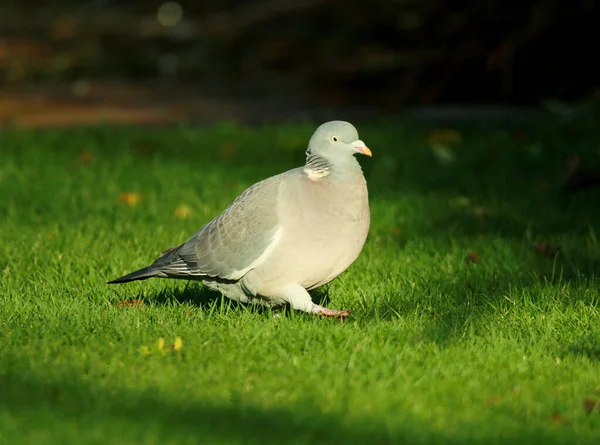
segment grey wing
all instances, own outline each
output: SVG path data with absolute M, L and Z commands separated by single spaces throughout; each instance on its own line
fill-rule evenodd
M 183 278 L 203 277 L 201 276 L 216 277 L 226 280 L 238 280 L 250 270 L 262 262 L 279 239 L 278 199 L 283 179 L 282 174 L 257 183 L 238 196 L 230 206 L 220 215 L 202 227 L 185 243 L 167 251 L 153 263 L 152 267 L 159 270 L 169 276 Z

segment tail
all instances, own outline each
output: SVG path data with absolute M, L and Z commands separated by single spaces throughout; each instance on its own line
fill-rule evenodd
M 142 280 L 161 275 L 161 273 L 157 270 L 151 266 L 149 266 L 136 271 L 135 271 L 124 276 L 108 282 L 107 284 L 118 284 L 125 283 L 138 280 Z

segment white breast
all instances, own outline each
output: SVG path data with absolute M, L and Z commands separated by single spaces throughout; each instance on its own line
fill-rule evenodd
M 370 220 L 366 183 L 360 170 L 356 177 L 340 182 L 323 180 L 316 182 L 305 177 L 288 183 L 282 194 L 281 205 L 282 225 L 281 238 L 270 260 L 266 260 L 255 271 L 260 277 L 261 286 L 258 290 L 261 295 L 277 294 L 280 287 L 292 283 L 297 283 L 308 289 L 316 288 L 332 280 L 349 267 L 359 255 L 367 236 Z

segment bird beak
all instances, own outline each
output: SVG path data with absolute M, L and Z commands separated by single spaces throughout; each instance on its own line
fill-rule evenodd
M 371 151 L 365 144 L 362 140 L 356 140 L 351 144 L 357 152 L 366 155 L 370 157 L 372 156 L 372 152 Z

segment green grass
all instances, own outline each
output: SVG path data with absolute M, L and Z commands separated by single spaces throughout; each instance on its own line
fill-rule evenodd
M 253 182 L 302 163 L 304 146 L 314 127 L 309 125 L 253 129 L 225 124 L 205 129 L 186 128 L 154 129 L 107 128 L 0 132 L 0 444 L 102 444 L 141 443 L 148 444 L 481 443 L 599 443 L 600 409 L 586 410 L 600 397 L 600 245 L 600 188 L 567 193 L 554 186 L 567 156 L 578 151 L 588 163 L 600 158 L 600 133 L 595 126 L 575 122 L 562 125 L 550 122 L 524 129 L 529 139 L 513 137 L 519 129 L 480 126 L 461 129 L 463 142 L 452 148 L 455 162 L 441 163 L 426 141 L 427 128 L 392 121 L 357 125 L 375 157 L 361 159 L 370 188 L 372 223 L 369 239 L 357 263 L 316 297 L 333 307 L 355 311 L 346 323 L 283 311 L 279 314 L 230 303 L 196 284 L 159 280 L 108 287 L 105 282 L 151 262 L 161 250 L 181 242 Z M 557 257 L 539 255 L 533 247 L 541 240 L 562 249 Z M 121 192 L 141 193 L 144 199 L 134 208 L 118 202 Z M 183 203 L 194 210 L 189 219 L 174 218 L 175 208 Z M 482 256 L 475 265 L 464 260 L 472 250 Z M 94 156 L 90 163 L 75 162 L 85 150 Z M 168 349 L 178 335 L 184 343 L 178 352 Z M 143 299 L 143 305 L 125 306 L 119 301 Z M 160 337 L 166 341 L 163 353 L 156 345 Z

